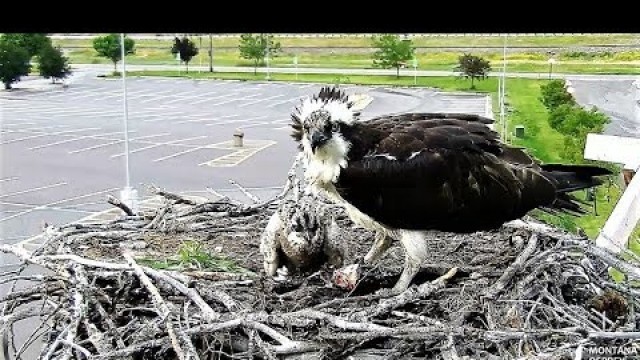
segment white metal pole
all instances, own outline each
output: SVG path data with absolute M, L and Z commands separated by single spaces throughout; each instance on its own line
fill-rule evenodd
M 199 46 L 198 50 L 199 62 L 199 73 L 203 72 L 202 71 L 202 37 L 200 33 L 199 38 Z
M 127 92 L 126 81 L 126 60 L 125 43 L 124 45 L 125 38 L 124 33 L 121 33 L 120 40 L 122 68 L 121 74 L 122 78 L 123 92 L 124 137 L 125 149 L 125 163 L 126 183 L 126 187 L 121 193 L 121 200 L 135 212 L 137 211 L 137 192 L 130 187 L 130 173 L 129 150 L 128 112 Z
M 636 122 L 636 123 L 640 123 L 640 77 L 638 77 L 634 80 L 633 84 L 635 97 L 634 95 L 634 115 Z
M 498 76 L 498 107 L 499 111 L 500 111 L 502 107 L 502 75 Z M 500 126 L 500 131 L 502 134 L 502 138 L 504 142 L 505 140 L 504 135 L 504 125 L 502 121 L 502 114 L 499 112 L 499 118 L 498 118 Z
M 123 89 L 123 103 L 124 125 L 125 149 L 126 176 L 126 187 L 130 187 L 129 147 L 128 128 L 128 112 L 127 93 L 126 80 L 125 47 L 124 43 L 125 39 L 124 34 L 122 32 L 120 37 L 121 53 L 122 69 L 121 73 Z
M 266 63 L 267 71 L 266 80 L 270 80 L 270 76 L 269 61 L 269 49 L 268 44 L 267 42 L 266 57 Z
M 504 37 L 503 56 L 503 64 L 502 75 L 501 90 L 500 94 L 501 98 L 500 103 L 500 117 L 503 127 L 505 142 L 509 143 L 508 127 L 505 114 L 505 93 L 506 71 L 506 55 L 507 37 L 505 33 Z
M 269 59 L 270 50 L 269 43 L 270 39 L 269 35 L 266 35 L 264 39 L 265 39 L 266 43 L 266 63 L 267 71 L 266 80 L 270 80 L 270 76 Z

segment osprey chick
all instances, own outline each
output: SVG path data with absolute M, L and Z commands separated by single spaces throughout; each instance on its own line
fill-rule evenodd
M 292 113 L 293 138 L 297 141 L 306 161 L 305 175 L 314 190 L 323 192 L 346 209 L 354 223 L 376 232 L 377 237 L 374 245 L 365 258 L 366 263 L 375 260 L 390 246 L 390 238 L 399 239 L 406 252 L 404 272 L 392 290 L 395 294 L 406 289 L 427 256 L 426 242 L 429 231 L 439 231 L 466 233 L 499 228 L 505 222 L 517 219 L 536 208 L 554 212 L 563 211 L 582 213 L 580 206 L 569 193 L 600 184 L 596 176 L 611 174 L 606 168 L 579 165 L 540 164 L 520 149 L 510 147 L 500 142 L 499 135 L 488 127 L 494 120 L 470 114 L 410 113 L 378 117 L 367 121 L 358 121 L 347 96 L 336 88 L 323 87 L 318 94 L 306 99 Z

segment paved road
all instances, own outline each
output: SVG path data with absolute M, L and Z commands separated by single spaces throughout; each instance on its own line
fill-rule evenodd
M 587 108 L 596 107 L 611 118 L 611 122 L 605 127 L 605 134 L 621 136 L 637 137 L 640 138 L 640 118 L 638 118 L 637 105 L 634 92 L 635 88 L 632 84 L 633 80 L 619 79 L 614 80 L 608 79 L 597 80 L 574 79 L 570 82 L 575 91 L 574 96 L 579 103 Z
M 330 74 L 353 75 L 396 75 L 396 69 L 390 69 L 326 68 L 310 68 L 278 67 L 276 68 L 269 68 L 269 72 L 274 73 L 286 73 L 293 74 L 297 72 L 300 74 Z M 560 78 L 580 80 L 632 80 L 640 78 L 640 75 L 591 74 L 575 74 L 553 73 L 552 78 Z M 131 65 L 127 64 L 127 71 L 158 70 L 172 70 L 183 69 L 183 66 L 171 65 Z M 527 72 L 508 72 L 504 75 L 509 78 L 549 79 L 548 72 L 539 73 Z M 89 70 L 108 73 L 113 71 L 113 65 L 97 64 L 73 64 L 72 67 L 76 69 Z M 452 71 L 417 70 L 415 74 L 420 77 L 450 76 L 458 74 Z M 253 67 L 215 66 L 213 71 L 220 72 L 234 72 L 253 73 Z M 194 66 L 189 66 L 190 72 L 204 71 L 208 71 L 208 66 Z M 413 76 L 415 71 L 412 69 L 401 69 L 400 76 Z M 489 74 L 490 77 L 495 77 L 502 76 L 500 72 L 494 71 Z M 261 67 L 256 71 L 266 74 L 267 68 Z

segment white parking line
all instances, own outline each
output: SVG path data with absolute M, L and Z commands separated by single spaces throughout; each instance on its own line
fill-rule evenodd
M 209 106 L 214 107 L 225 104 L 231 103 L 232 102 L 241 101 L 244 99 L 240 99 L 236 98 L 237 99 L 232 99 L 216 103 L 212 104 L 209 104 Z
M 189 98 L 189 99 L 193 98 L 197 98 L 197 96 L 195 96 L 191 95 L 200 92 L 201 94 L 202 90 L 200 89 L 197 90 L 189 91 L 182 93 L 175 94 L 176 99 L 174 99 L 169 101 L 165 101 L 162 103 L 167 104 L 171 104 L 182 101 L 185 101 L 185 98 Z
M 204 92 L 203 91 L 202 89 L 198 90 L 200 91 L 200 93 L 192 96 L 189 96 L 193 99 L 194 99 L 211 96 L 209 95 L 213 94 L 217 94 L 222 92 L 225 93 L 227 92 L 221 89 L 217 88 L 215 89 L 217 90 Z
M 157 122 L 173 120 L 171 119 L 174 117 L 186 116 L 184 111 L 177 111 L 173 107 L 172 110 L 161 110 L 161 112 L 156 114 L 150 114 L 143 116 L 139 117 L 142 118 L 148 118 L 141 121 L 146 122 Z
M 268 125 L 271 124 L 271 121 L 268 121 L 264 122 L 260 122 L 246 125 L 242 125 L 237 128 L 239 129 L 243 129 L 260 126 L 264 125 Z
M 10 133 L 33 133 L 40 134 L 44 133 L 42 130 L 56 129 L 61 128 L 67 127 L 69 126 L 61 125 L 54 125 L 52 126 L 40 127 L 21 129 L 17 130 L 11 129 L 4 130 L 5 132 Z
M 274 103 L 270 104 L 265 107 L 270 108 L 277 106 L 278 105 L 279 105 L 294 101 L 294 100 L 298 100 L 302 98 L 301 96 L 297 96 L 297 97 L 292 98 Z
M 2 145 L 16 142 L 21 141 L 37 138 L 48 136 L 54 136 L 61 135 L 69 133 L 73 133 L 92 130 L 99 130 L 102 128 L 95 127 L 93 128 L 87 128 L 81 129 L 69 130 L 58 132 L 40 134 L 26 137 L 22 138 L 14 139 L 4 142 L 0 143 L 0 145 Z
M 11 181 L 17 180 L 19 178 L 17 177 L 8 177 L 10 178 L 6 178 L 0 179 L 0 182 Z
M 121 143 L 125 141 L 123 140 L 117 140 L 109 143 L 101 144 L 75 150 L 69 152 L 69 154 L 73 154 L 82 152 L 96 149 Z M 133 141 L 145 139 L 156 137 L 167 136 L 171 134 L 169 133 L 160 133 L 162 134 L 158 134 L 138 137 L 129 139 L 131 141 Z
M 33 125 L 37 125 L 37 123 L 29 122 L 25 122 L 21 123 L 1 123 L 2 127 L 9 126 L 11 127 L 16 126 Z
M 145 103 L 162 99 L 171 98 L 177 97 L 180 98 L 184 97 L 185 92 L 177 92 L 180 90 L 173 89 L 172 91 L 163 91 L 155 93 L 149 94 L 149 99 L 146 99 L 139 102 L 144 103 Z M 194 91 L 188 91 L 190 92 L 186 92 L 187 93 L 192 92 Z
M 250 122 L 255 120 L 259 120 L 263 119 L 267 117 L 267 115 L 262 115 L 264 116 L 260 116 L 251 118 L 240 119 L 238 120 L 233 120 L 216 123 L 207 124 L 204 126 L 222 125 L 226 125 L 239 123 L 244 122 Z
M 257 153 L 271 146 L 276 144 L 278 142 L 272 141 L 256 141 L 264 144 L 257 147 L 236 150 L 230 153 L 208 161 L 198 164 L 198 166 L 203 166 L 205 165 L 213 167 L 230 167 L 235 166 L 241 163 Z
M 39 205 L 25 204 L 21 203 L 3 202 L 0 201 L 0 205 L 13 206 L 17 207 L 38 208 L 49 210 L 78 213 L 89 214 L 94 213 L 94 211 L 82 210 L 73 208 L 55 207 L 51 207 L 49 206 L 43 207 Z M 25 211 L 15 210 L 6 210 L 2 212 L 9 213 L 19 213 Z
M 27 149 L 30 150 L 35 150 L 66 143 L 82 140 L 87 139 L 94 139 L 97 137 L 94 135 L 86 135 L 84 136 L 80 136 L 78 137 L 65 140 L 58 141 L 53 143 L 45 144 L 29 148 Z M 122 130 L 117 132 L 106 133 L 99 135 L 102 136 L 107 136 L 119 134 L 122 134 Z M 132 130 L 128 133 L 137 132 L 137 130 L 136 130 Z
M 240 107 L 245 107 L 247 106 L 256 104 L 261 102 L 278 98 L 285 96 L 284 94 L 279 94 L 274 96 L 273 96 L 256 100 L 251 102 L 245 103 L 241 105 L 238 106 Z
M 101 201 L 96 201 L 83 203 L 77 204 L 71 204 L 67 206 L 69 207 L 78 208 L 80 207 L 94 205 L 104 205 L 105 203 L 105 201 L 103 200 Z
M 130 151 L 129 154 L 131 154 L 158 147 L 165 145 L 170 145 L 185 141 L 196 140 L 196 139 L 207 138 L 207 134 L 202 136 L 192 137 L 193 138 L 180 139 L 168 142 L 160 143 L 158 143 Z M 122 153 L 117 154 L 113 155 L 109 158 L 114 158 L 123 156 L 126 154 Z
M 89 102 L 90 103 L 78 102 L 80 103 L 75 103 L 71 106 L 76 106 L 83 105 L 79 108 L 62 108 L 58 107 L 53 109 L 46 110 L 46 114 L 63 115 L 67 116 L 74 115 L 88 114 L 101 113 L 121 113 L 121 111 L 111 109 L 107 108 L 106 109 L 100 108 L 89 108 L 88 105 L 93 105 Z M 43 113 L 42 110 L 38 112 Z
M 203 95 L 190 96 L 185 94 L 200 92 L 202 92 L 202 90 L 198 90 L 190 91 L 182 93 L 178 93 L 177 94 L 175 90 L 173 90 L 169 93 L 157 96 L 153 98 L 141 101 L 140 103 L 146 103 L 151 101 L 158 100 L 166 98 L 172 98 L 177 97 L 178 99 L 173 100 L 170 102 L 175 102 L 183 100 L 185 101 L 188 99 L 201 97 Z M 221 90 L 217 90 L 212 92 L 208 92 L 205 94 L 217 93 Z M 165 103 L 169 103 L 167 102 L 163 102 L 163 104 Z
M 206 102 L 223 98 L 226 98 L 234 96 L 243 96 L 238 92 L 232 92 L 219 96 L 211 97 L 188 103 L 192 105 L 198 104 Z M 252 95 L 249 95 L 250 98 Z M 213 104 L 214 106 L 217 104 Z M 254 96 L 256 96 L 257 95 L 253 95 Z
M 101 97 L 101 99 L 107 98 L 111 97 L 122 96 L 122 93 L 118 90 L 119 91 L 99 92 L 87 92 L 84 94 L 78 96 L 74 96 L 73 99 L 74 101 L 80 99 L 85 99 L 91 97 Z
M 54 184 L 30 189 L 7 194 L 0 195 L 0 198 L 4 198 L 22 194 L 33 192 L 35 191 L 47 189 L 55 187 L 67 185 L 66 181 Z
M 215 121 L 219 119 L 223 119 L 240 116 L 241 115 L 235 114 L 218 116 L 212 115 L 208 115 L 204 114 L 200 116 L 208 116 L 208 118 L 204 119 L 194 119 L 175 122 L 174 124 L 190 123 L 195 122 L 206 122 Z
M 173 154 L 156 159 L 152 160 L 154 162 L 158 162 L 173 158 L 179 156 L 193 152 L 204 149 L 210 148 L 210 145 L 206 145 L 198 147 L 197 147 L 178 152 Z
M 64 199 L 42 205 L 24 211 L 5 218 L 0 219 L 0 222 L 6 221 L 16 217 L 30 213 L 34 211 L 39 210 L 47 209 L 51 206 L 60 204 L 66 202 L 75 200 L 87 197 L 98 195 L 104 193 L 110 192 L 120 189 L 118 188 L 112 188 L 87 194 L 74 197 L 68 199 Z

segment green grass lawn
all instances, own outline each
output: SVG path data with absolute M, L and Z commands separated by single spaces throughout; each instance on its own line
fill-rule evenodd
M 570 46 L 603 45 L 615 45 L 636 44 L 640 36 L 636 34 L 589 34 L 585 35 L 577 34 L 566 34 L 558 36 L 507 36 L 507 44 L 513 46 Z M 275 40 L 281 43 L 282 47 L 366 47 L 371 46 L 370 34 L 364 37 L 360 37 L 349 34 L 338 37 L 316 37 L 312 36 L 291 38 L 275 36 Z M 454 36 L 440 35 L 438 36 L 418 36 L 413 38 L 414 45 L 419 47 L 448 46 L 502 46 L 504 42 L 503 36 Z M 239 42 L 239 36 L 232 37 L 213 37 L 213 47 L 237 47 Z M 54 39 L 53 44 L 64 46 L 91 46 L 93 40 L 75 39 Z M 158 46 L 171 47 L 171 40 L 150 39 L 152 40 L 136 40 L 136 44 L 140 46 Z M 202 47 L 209 48 L 209 39 L 207 35 L 202 35 Z M 197 46 L 201 44 L 198 36 L 190 36 Z M 95 34 L 99 36 L 105 34 Z
M 298 67 L 373 68 L 371 55 L 375 49 L 370 48 L 372 42 L 367 38 L 346 36 L 334 38 L 311 37 L 299 38 L 280 38 L 283 50 L 279 55 L 271 59 L 270 64 L 276 67 L 293 67 L 294 55 L 298 60 Z M 575 51 L 569 48 L 559 51 L 558 60 L 553 72 L 576 73 L 631 74 L 640 73 L 640 51 L 617 50 L 594 52 Z M 595 35 L 519 37 L 512 38 L 513 45 L 524 46 L 570 46 L 608 44 L 632 44 L 639 40 L 640 36 L 624 34 L 612 34 L 607 36 Z M 175 56 L 170 53 L 172 43 L 168 40 L 136 40 L 136 53 L 127 57 L 128 62 L 132 64 L 157 64 L 161 65 L 176 64 Z M 414 46 L 487 46 L 502 45 L 502 39 L 498 37 L 482 36 L 435 36 L 414 38 Z M 464 52 L 439 48 L 418 50 L 417 57 L 419 70 L 452 70 L 456 65 L 459 57 Z M 507 53 L 507 69 L 511 72 L 548 72 L 547 54 L 543 52 L 535 52 L 524 50 Z M 213 39 L 213 66 L 254 66 L 252 61 L 241 58 L 237 48 L 238 36 Z M 71 63 L 108 64 L 109 60 L 98 57 L 89 40 L 61 39 L 54 39 L 53 43 L 64 48 Z M 474 54 L 487 58 L 491 63 L 495 71 L 500 71 L 502 64 L 502 49 L 477 49 Z M 208 37 L 203 37 L 201 53 L 191 61 L 191 65 L 208 65 Z M 192 38 L 199 47 L 198 36 Z M 319 49 L 328 46 L 335 49 Z M 369 48 L 364 50 L 352 47 Z
M 556 73 L 640 74 L 640 62 L 636 60 L 597 59 L 589 60 L 572 60 L 558 61 L 552 70 Z M 297 55 L 299 67 L 322 68 L 358 68 L 369 69 L 374 68 L 370 54 L 330 53 L 302 53 Z M 440 70 L 451 71 L 456 66 L 458 57 L 462 53 L 446 52 L 440 53 L 418 54 L 418 70 Z M 168 50 L 143 48 L 137 50 L 136 54 L 127 57 L 127 64 L 179 65 L 174 56 Z M 507 60 L 507 72 L 531 72 L 546 73 L 550 70 L 546 60 L 536 59 L 533 55 L 529 60 L 524 56 L 515 56 L 524 54 L 513 54 L 512 58 Z M 253 61 L 242 59 L 237 51 L 218 51 L 214 53 L 213 66 L 233 66 L 254 67 Z M 71 63 L 102 64 L 111 64 L 110 60 L 98 57 L 93 49 L 75 49 L 68 51 L 67 55 Z M 285 53 L 270 59 L 270 67 L 294 67 L 294 54 Z M 208 66 L 209 59 L 206 53 L 195 57 L 190 61 L 191 66 L 201 65 Z M 491 62 L 494 73 L 502 70 L 502 59 L 490 54 L 486 56 Z M 411 72 L 413 68 L 408 68 L 400 71 Z

